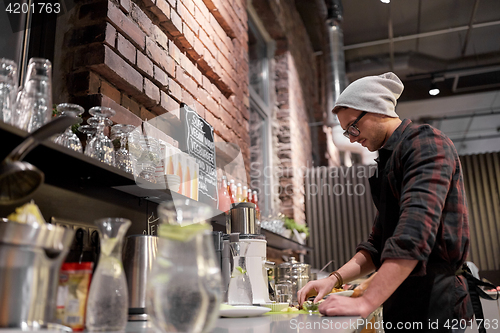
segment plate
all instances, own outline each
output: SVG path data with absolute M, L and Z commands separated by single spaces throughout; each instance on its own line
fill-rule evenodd
M 256 306 L 234 306 L 228 307 L 224 306 L 224 307 L 220 309 L 219 315 L 222 317 L 229 317 L 233 318 L 242 317 L 252 317 L 261 315 L 267 312 L 271 311 L 271 308 Z
M 326 296 L 327 297 L 331 295 L 336 295 L 349 297 L 355 292 L 352 290 L 347 290 L 343 291 L 334 293 L 331 293 Z

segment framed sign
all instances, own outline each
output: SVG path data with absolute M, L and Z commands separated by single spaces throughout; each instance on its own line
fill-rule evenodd
M 195 159 L 199 167 L 198 178 L 191 180 L 198 183 L 198 201 L 208 204 L 214 208 L 217 208 L 218 197 L 217 184 L 216 157 L 213 127 L 204 119 L 198 115 L 195 111 L 185 104 L 181 103 L 180 115 L 184 133 L 185 140 L 179 142 L 181 150 L 185 152 Z

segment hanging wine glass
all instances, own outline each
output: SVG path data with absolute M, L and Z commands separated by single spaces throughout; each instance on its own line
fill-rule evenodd
M 83 125 L 79 127 L 78 126 L 78 131 L 86 135 L 86 144 L 84 152 L 87 155 L 89 155 L 89 153 L 87 153 L 87 149 L 89 146 L 89 144 L 88 144 L 92 138 L 95 134 L 97 129 L 94 127 L 90 125 Z
M 83 153 L 83 147 L 77 135 L 72 131 L 72 127 L 69 127 L 65 132 L 55 138 L 55 142 L 67 148 Z M 56 110 L 62 115 L 69 115 L 74 117 L 78 117 L 82 115 L 84 111 L 83 107 L 75 104 L 66 103 L 62 103 L 57 105 Z
M 112 131 L 116 136 L 119 140 L 120 144 L 120 148 L 115 151 L 115 166 L 119 169 L 124 171 L 128 173 L 133 173 L 132 162 L 131 157 L 127 147 L 127 142 L 128 134 L 134 130 L 136 126 L 130 125 L 121 124 L 117 124 L 112 127 Z
M 92 107 L 89 111 L 90 114 L 98 119 L 97 128 L 95 136 L 88 142 L 88 146 L 85 151 L 85 154 L 102 162 L 110 165 L 114 166 L 114 150 L 112 141 L 104 134 L 104 130 L 106 126 L 106 120 L 114 115 L 115 111 L 107 107 L 97 106 L 96 107 Z

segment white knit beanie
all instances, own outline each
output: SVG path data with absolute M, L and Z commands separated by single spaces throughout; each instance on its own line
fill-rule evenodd
M 399 118 L 395 111 L 395 107 L 404 87 L 400 79 L 393 72 L 389 72 L 378 76 L 369 76 L 361 78 L 351 83 L 340 95 L 332 111 L 335 113 L 339 107 L 346 107 L 362 111 L 381 114 L 391 117 Z

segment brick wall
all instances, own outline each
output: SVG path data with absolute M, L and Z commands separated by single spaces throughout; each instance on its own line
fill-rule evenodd
M 175 138 L 179 125 L 179 105 L 181 101 L 192 107 L 214 127 L 216 139 L 238 144 L 241 148 L 245 164 L 249 168 L 249 146 L 248 123 L 249 118 L 247 28 L 246 0 L 116 0 L 102 1 L 79 1 L 71 11 L 58 19 L 54 65 L 54 102 L 76 102 L 87 109 L 95 105 L 111 106 L 118 113 L 111 119 L 118 123 L 140 124 L 141 121 L 161 116 L 168 120 L 163 130 Z
M 312 154 L 311 131 L 307 124 L 314 121 L 313 115 L 317 101 L 315 56 L 305 28 L 293 2 L 273 0 L 269 3 L 286 41 L 278 43 L 278 49 L 275 58 L 275 69 L 274 73 L 277 109 L 276 124 L 278 143 L 277 154 L 280 170 L 279 175 L 281 210 L 286 216 L 293 218 L 299 223 L 305 223 L 304 185 L 303 170 L 312 165 Z

